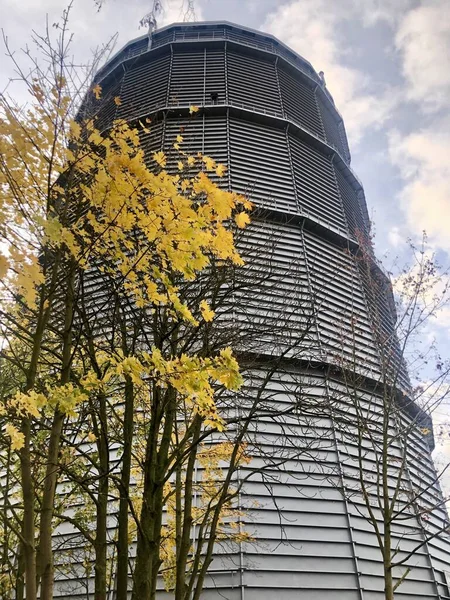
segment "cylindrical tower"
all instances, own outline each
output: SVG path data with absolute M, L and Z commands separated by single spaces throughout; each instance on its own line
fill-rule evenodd
M 282 321 L 293 293 L 300 295 L 312 325 L 303 339 L 303 360 L 289 366 L 303 375 L 303 388 L 312 398 L 339 397 L 344 404 L 349 382 L 376 417 L 383 409 L 380 381 L 386 378 L 382 344 L 390 342 L 390 353 L 395 355 L 395 313 L 390 282 L 376 261 L 370 245 L 370 227 L 363 189 L 350 166 L 350 155 L 343 121 L 326 86 L 310 64 L 272 36 L 225 22 L 175 24 L 128 43 L 97 75 L 105 99 L 97 120 L 102 129 L 118 118 L 133 121 L 151 118 L 151 131 L 142 141 L 147 152 L 163 149 L 170 157 L 175 136 L 182 131 L 190 152 L 201 152 L 228 166 L 227 179 L 220 184 L 250 197 L 259 209 L 245 243 L 264 248 L 267 231 L 276 232 L 272 262 L 278 270 L 279 284 L 261 291 L 265 306 L 271 306 L 273 322 Z M 290 443 L 300 445 L 310 438 L 317 441 L 313 451 L 284 465 L 283 475 L 266 472 L 251 478 L 242 491 L 250 508 L 242 514 L 254 539 L 215 557 L 203 598 L 252 599 L 331 598 L 350 600 L 375 600 L 383 598 L 382 559 L 373 528 L 365 517 L 363 503 L 357 500 L 358 437 L 340 431 L 330 413 L 296 432 Z M 421 546 L 407 564 L 412 569 L 398 590 L 398 598 L 450 598 L 446 572 L 450 569 L 450 544 L 445 533 L 433 536 L 448 516 L 442 506 L 433 511 L 426 529 L 416 516 L 393 532 L 400 554 Z M 440 493 L 433 470 L 428 439 L 417 430 L 412 447 L 398 448 L 399 456 L 409 456 L 404 469 L 404 486 L 423 487 L 423 504 L 431 507 Z M 289 402 L 291 380 L 284 370 L 270 390 L 283 402 Z M 408 396 L 408 379 L 398 356 L 396 383 L 399 400 Z M 404 419 L 428 420 L 412 403 L 403 401 Z M 304 315 L 291 316 L 289 336 L 304 329 Z M 368 449 L 362 460 L 368 481 L 376 459 Z M 281 434 L 266 427 L 264 440 L 279 439 Z M 193 119 L 188 112 L 191 105 L 200 107 Z M 259 386 L 256 374 L 250 385 Z M 277 352 L 266 347 L 260 353 Z

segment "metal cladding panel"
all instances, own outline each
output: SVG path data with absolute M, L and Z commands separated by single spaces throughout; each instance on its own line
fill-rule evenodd
M 335 165 L 334 167 L 334 172 L 346 218 L 351 235 L 355 237 L 362 235 L 364 240 L 369 238 L 370 224 L 366 220 L 361 210 L 360 202 L 358 198 L 358 193 Z
M 289 213 L 298 213 L 295 197 L 285 131 L 230 117 L 229 129 L 231 151 L 230 156 L 231 186 L 234 191 L 247 195 L 259 206 Z
M 288 119 L 311 131 L 322 139 L 326 139 L 314 91 L 311 86 L 301 80 L 295 71 L 289 70 L 282 66 L 278 65 L 278 72 L 284 113 Z
M 120 96 L 121 100 L 121 104 L 117 113 L 117 118 L 121 118 L 131 120 L 148 115 L 166 105 L 168 92 L 170 65 L 170 54 L 166 54 L 144 63 L 133 66 L 126 72 L 124 79 Z
M 216 50 L 208 48 L 206 51 L 205 77 L 204 94 L 205 92 L 204 103 L 205 105 L 224 104 L 226 103 L 226 92 L 225 59 L 225 53 L 224 49 Z
M 205 58 L 207 52 L 189 51 L 175 47 L 172 60 L 169 99 L 169 106 L 188 105 L 198 105 L 203 104 L 204 94 Z
M 330 158 L 323 155 L 317 150 L 291 134 L 289 138 L 289 142 L 298 201 L 301 212 L 312 216 L 325 224 L 329 223 L 344 232 L 348 231 L 341 200 L 338 191 Z
M 278 86 L 276 68 L 274 58 L 265 59 L 236 53 L 232 51 L 227 51 L 227 76 L 229 100 L 230 104 L 243 107 L 252 110 L 282 116 L 280 95 Z
M 357 363 L 360 368 L 369 373 L 379 374 L 379 359 L 372 333 L 370 320 L 357 268 L 350 253 L 339 247 L 304 230 L 304 237 L 312 289 L 312 296 L 315 302 L 319 333 L 322 346 L 326 351 L 330 361 L 341 365 Z
M 317 358 L 320 352 L 311 299 L 307 267 L 301 240 L 301 231 L 298 226 L 291 224 L 271 223 L 267 221 L 254 221 L 239 239 L 238 247 L 246 263 L 243 280 L 249 282 L 235 292 L 235 318 L 239 320 L 245 329 L 251 327 L 259 331 L 254 340 L 255 348 L 261 351 L 264 347 L 268 351 L 278 354 L 282 348 L 286 351 L 293 347 L 289 353 L 307 359 Z
M 336 115 L 330 109 L 327 102 L 324 99 L 322 94 L 317 93 L 317 99 L 319 107 L 327 141 L 348 161 L 349 159 L 349 153 L 341 134 L 341 128 L 339 124 L 341 120 L 336 119 Z
M 239 498 L 241 513 L 237 518 L 254 539 L 217 547 L 202 599 L 291 600 L 295 598 L 341 600 L 383 600 L 382 558 L 374 532 L 366 518 L 358 474 L 361 454 L 364 480 L 370 482 L 377 467 L 377 453 L 367 436 L 357 444 L 357 429 L 348 423 L 342 428 L 325 412 L 312 417 L 294 407 L 306 397 L 313 407 L 330 400 L 336 412 L 356 421 L 355 394 L 374 431 L 383 415 L 383 397 L 373 391 L 381 376 L 379 339 L 394 339 L 395 317 L 385 276 L 375 290 L 368 274 L 381 273 L 371 253 L 361 261 L 360 234 L 369 239 L 368 211 L 349 166 L 350 158 L 342 120 L 320 78 L 306 62 L 270 37 L 227 24 L 181 24 L 153 34 L 151 51 L 146 52 L 147 39 L 131 44 L 102 71 L 111 81 L 105 85 L 99 120 L 106 127 L 115 116 L 131 120 L 147 116 L 152 118 L 151 132 L 140 135 L 150 165 L 153 152 L 163 149 L 168 157 L 168 171 L 177 171 L 178 151 L 172 146 L 178 133 L 183 136 L 182 150 L 189 154 L 203 153 L 228 166 L 226 177 L 216 179 L 221 186 L 249 196 L 257 208 L 252 224 L 240 235 L 238 244 L 247 264 L 241 274 L 254 284 L 233 289 L 230 313 L 217 316 L 239 324 L 244 332 L 256 327 L 254 356 L 264 355 L 271 365 L 284 355 L 269 383 L 265 379 L 268 367 L 254 367 L 244 372 L 245 384 L 235 397 L 243 415 L 257 396 L 259 412 L 248 428 L 246 444 L 253 463 L 242 467 L 236 476 L 243 485 Z M 412 511 L 392 532 L 401 557 L 414 548 L 419 535 L 437 534 L 415 554 L 407 581 L 395 593 L 404 600 L 449 598 L 446 574 L 449 570 L 450 537 L 439 533 L 448 523 L 447 512 L 435 502 L 442 498 L 426 439 L 418 426 L 405 449 L 398 439 L 391 444 L 388 482 L 392 491 L 400 473 L 403 492 L 421 490 L 422 517 Z M 92 580 L 82 581 L 66 573 L 65 589 L 70 598 L 92 598 Z M 87 274 L 96 319 L 104 304 L 97 274 Z M 395 438 L 399 423 L 410 418 L 404 409 L 388 425 L 388 433 Z M 329 375 L 338 366 L 348 368 L 347 378 Z M 377 497 L 373 493 L 374 513 L 381 523 Z M 190 103 L 203 107 L 191 117 L 188 113 Z M 406 455 L 407 467 L 402 473 L 396 463 Z M 402 372 L 398 387 L 407 388 L 407 374 Z M 118 109 L 113 101 L 116 94 L 122 99 Z M 171 597 L 160 589 L 157 598 Z M 362 374 L 372 383 L 363 386 Z M 283 354 L 293 344 L 297 351 Z

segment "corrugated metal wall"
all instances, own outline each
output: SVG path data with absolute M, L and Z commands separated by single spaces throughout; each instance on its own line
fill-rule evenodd
M 319 402 L 332 398 L 336 411 L 352 415 L 355 410 L 343 380 L 329 376 L 331 367 L 353 365 L 353 370 L 375 382 L 380 374 L 377 327 L 391 337 L 395 324 L 388 282 L 372 258 L 368 217 L 362 188 L 350 168 L 350 154 L 342 121 L 330 96 L 309 64 L 272 38 L 226 24 L 182 25 L 156 32 L 149 52 L 146 39 L 130 44 L 101 71 L 105 102 L 99 117 L 104 128 L 115 118 L 152 118 L 152 133 L 142 135 L 142 143 L 149 153 L 161 148 L 169 154 L 169 168 L 175 167 L 171 148 L 177 134 L 183 132 L 187 152 L 204 152 L 227 166 L 230 174 L 220 184 L 248 196 L 266 212 L 255 220 L 240 243 L 243 252 L 254 253 L 249 268 L 261 271 L 270 264 L 271 276 L 262 282 L 258 295 L 242 293 L 236 297 L 235 318 L 242 323 L 281 323 L 279 335 L 261 333 L 259 351 L 274 354 L 298 336 L 303 367 L 281 367 L 265 391 L 267 413 L 256 421 L 250 435 L 255 461 L 239 475 L 243 478 L 258 464 L 266 466 L 245 483 L 240 502 L 247 509 L 242 521 L 255 540 L 236 547 L 218 547 L 202 599 L 289 599 L 383 600 L 382 563 L 374 532 L 365 519 L 357 475 L 358 460 L 362 460 L 368 483 L 378 465 L 371 444 L 357 444 L 356 430 L 340 428 L 330 416 L 272 419 L 269 412 L 282 405 L 291 406 L 299 392 Z M 403 600 L 449 598 L 444 572 L 450 569 L 449 536 L 440 535 L 423 546 L 411 562 L 412 571 L 396 593 Z M 393 446 L 392 453 L 408 452 L 408 468 L 403 475 L 405 489 L 424 489 L 423 504 L 431 508 L 440 496 L 427 442 L 418 431 L 408 449 Z M 426 529 L 440 528 L 447 517 L 444 507 L 433 510 L 425 526 L 413 513 L 394 531 L 400 554 L 414 545 Z M 378 424 L 382 410 L 381 396 L 369 385 L 358 391 L 360 406 Z M 373 293 L 358 247 L 368 243 L 363 254 L 383 280 L 383 293 Z M 261 387 L 265 370 L 247 373 L 245 395 L 251 399 Z M 203 107 L 193 118 L 188 115 L 190 103 Z M 110 98 L 119 94 L 122 104 L 115 110 Z M 407 373 L 402 374 L 401 385 L 408 390 Z M 284 460 L 277 459 L 278 447 L 287 453 Z

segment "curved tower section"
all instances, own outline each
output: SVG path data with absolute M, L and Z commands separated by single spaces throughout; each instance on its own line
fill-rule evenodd
M 411 401 L 408 379 L 395 338 L 395 312 L 390 283 L 373 254 L 370 242 L 370 226 L 363 188 L 350 166 L 351 159 L 343 121 L 326 86 L 309 62 L 269 35 L 224 22 L 175 24 L 128 43 L 96 76 L 105 97 L 97 122 L 105 130 L 114 119 L 133 121 L 151 119 L 151 132 L 142 138 L 147 153 L 163 149 L 172 161 L 174 138 L 182 131 L 189 152 L 202 152 L 227 166 L 227 176 L 218 183 L 250 197 L 257 209 L 243 245 L 261 249 L 254 261 L 264 270 L 268 236 L 271 240 L 271 266 L 275 271 L 275 285 L 262 286 L 252 310 L 244 309 L 253 299 L 242 297 L 242 313 L 234 315 L 245 326 L 245 319 L 257 314 L 261 305 L 274 323 L 290 323 L 276 334 L 277 342 L 261 340 L 260 354 L 270 359 L 284 353 L 283 340 L 300 338 L 301 356 L 286 352 L 286 365 L 267 389 L 280 405 L 295 401 L 294 380 L 301 376 L 302 392 L 318 402 L 332 398 L 342 411 L 353 415 L 348 384 L 376 421 L 383 412 L 383 388 L 388 370 L 395 371 L 394 382 L 403 419 L 419 423 L 409 448 L 398 446 L 399 457 L 407 456 L 401 485 L 423 491 L 421 502 L 431 509 L 441 495 L 431 460 L 429 437 L 421 434 L 430 421 Z M 369 482 L 377 459 L 368 445 L 362 457 L 355 432 L 342 431 L 331 413 L 296 426 L 258 424 L 265 443 L 275 449 L 285 434 L 293 448 L 303 445 L 305 452 L 250 477 L 241 494 L 243 524 L 253 538 L 236 547 L 217 550 L 203 598 L 261 600 L 275 597 L 279 600 L 307 599 L 383 600 L 383 564 L 374 529 L 367 520 L 358 485 L 358 459 Z M 437 534 L 447 517 L 443 506 L 431 511 L 427 524 L 414 512 L 392 532 L 401 557 L 420 546 L 408 564 L 411 569 L 395 596 L 406 600 L 450 598 L 446 572 L 450 567 L 448 534 Z M 263 368 L 248 380 L 248 387 L 257 390 L 265 373 Z M 200 107 L 193 118 L 190 114 L 191 105 Z

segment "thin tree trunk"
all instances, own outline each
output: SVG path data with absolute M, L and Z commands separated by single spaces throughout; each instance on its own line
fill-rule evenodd
M 133 432 L 134 406 L 134 384 L 127 375 L 125 383 L 125 404 L 123 434 L 123 444 L 122 465 L 120 485 L 120 494 L 118 524 L 117 561 L 117 577 L 116 600 L 127 600 L 128 594 L 128 561 L 129 539 L 128 524 L 129 510 L 128 506 L 131 469 L 132 444 Z
M 34 508 L 34 492 L 31 468 L 31 422 L 29 418 L 22 419 L 22 426 L 21 431 L 24 437 L 24 444 L 20 452 L 21 480 L 23 499 L 23 552 L 25 567 L 25 588 L 27 600 L 37 600 L 37 579 L 35 537 Z
M 24 600 L 24 579 L 25 565 L 24 561 L 23 546 L 20 542 L 18 551 L 17 570 L 15 586 L 15 600 Z
M 44 484 L 42 503 L 40 513 L 40 538 L 37 553 L 37 577 L 41 584 L 40 600 L 52 600 L 53 596 L 53 582 L 54 576 L 52 542 L 52 526 L 54 506 L 58 469 L 58 458 L 61 434 L 65 415 L 56 409 L 54 416 L 50 435 L 47 462 L 46 474 Z
M 58 464 L 61 436 L 65 415 L 56 407 L 51 428 L 46 471 L 40 515 L 40 528 L 39 543 L 37 551 L 37 577 L 41 584 L 40 600 L 53 600 L 54 572 L 52 542 L 52 526 L 56 488 L 59 469 Z M 69 382 L 70 378 L 72 343 L 72 335 L 74 304 L 74 269 L 72 264 L 69 271 L 65 307 L 60 384 L 63 385 Z
M 104 394 L 99 394 L 99 424 L 96 430 L 99 459 L 99 484 L 96 511 L 95 565 L 94 568 L 95 577 L 94 588 L 94 594 L 95 600 L 106 600 L 107 594 L 107 525 L 108 511 L 109 477 L 108 479 L 109 465 L 108 430 L 106 399 Z
M 385 591 L 385 600 L 394 600 L 394 588 L 393 583 L 392 568 L 390 562 L 390 556 L 384 562 L 384 571 Z
M 191 545 L 191 539 L 193 518 L 192 513 L 193 489 L 193 478 L 198 446 L 198 439 L 201 429 L 201 418 L 197 415 L 193 424 L 192 449 L 188 461 L 186 469 L 186 477 L 184 489 L 184 505 L 182 531 L 180 543 L 180 548 L 177 547 L 176 577 L 175 594 L 175 600 L 184 600 L 186 591 L 186 567 Z
M 147 452 L 145 466 L 143 501 L 139 528 L 132 600 L 151 600 L 155 597 L 158 577 L 158 571 L 161 563 L 160 554 L 160 547 L 163 506 L 163 489 L 167 458 L 170 446 L 173 424 L 175 417 L 175 390 L 167 390 L 166 409 L 164 416 L 164 429 L 159 440 L 159 426 L 163 419 L 161 412 L 160 390 L 155 387 L 154 396 L 156 401 L 152 420 L 147 439 Z

